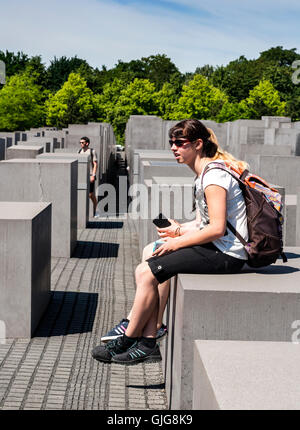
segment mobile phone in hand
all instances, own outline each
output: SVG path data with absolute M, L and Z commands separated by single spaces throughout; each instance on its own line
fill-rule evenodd
M 162 239 L 160 239 L 156 241 L 155 240 L 154 244 L 152 252 L 153 252 L 158 248 L 166 242 Z
M 167 226 L 171 225 L 171 224 L 165 216 L 161 213 L 160 213 L 157 218 L 153 219 L 153 222 L 157 227 L 162 228 L 169 227 Z

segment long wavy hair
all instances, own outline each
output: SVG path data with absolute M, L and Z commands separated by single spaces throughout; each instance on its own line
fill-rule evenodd
M 244 161 L 236 159 L 233 155 L 226 151 L 221 148 L 218 142 L 217 138 L 215 134 L 211 129 L 206 127 L 202 122 L 196 119 L 188 119 L 182 121 L 178 123 L 169 130 L 169 138 L 176 137 L 174 138 L 182 137 L 186 138 L 190 141 L 193 142 L 198 139 L 202 139 L 203 143 L 203 157 L 211 158 L 212 161 L 219 159 L 226 161 L 233 167 L 238 170 L 244 170 L 248 168 L 248 164 Z

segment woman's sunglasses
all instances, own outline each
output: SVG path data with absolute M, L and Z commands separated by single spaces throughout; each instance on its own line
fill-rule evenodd
M 178 147 L 181 147 L 185 144 L 183 143 L 190 142 L 188 139 L 181 140 L 179 139 L 174 139 L 176 140 L 169 139 L 169 143 L 172 148 L 173 143 L 174 144 Z

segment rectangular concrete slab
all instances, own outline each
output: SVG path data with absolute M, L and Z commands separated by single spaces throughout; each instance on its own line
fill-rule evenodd
M 141 161 L 139 171 L 139 178 L 138 180 L 141 185 L 146 179 L 150 179 L 154 176 L 165 176 L 178 177 L 182 176 L 191 177 L 195 176 L 191 170 L 185 165 L 180 165 L 174 160 L 164 160 L 166 161 L 158 160 L 144 160 L 146 161 Z
M 33 159 L 40 154 L 44 153 L 44 146 L 40 146 L 20 145 L 15 145 L 8 148 L 7 149 L 6 158 L 7 160 L 11 159 L 24 158 L 29 158 Z
M 11 201 L 40 202 L 44 201 L 52 203 L 52 256 L 61 257 L 70 257 L 76 245 L 77 239 L 77 186 L 78 164 L 77 160 L 70 160 L 64 159 L 60 160 L 26 159 L 14 159 L 0 162 L 0 201 Z
M 6 138 L 1 138 L 0 136 L 0 161 L 4 160 L 6 157 Z
M 7 338 L 30 338 L 33 334 L 36 327 L 50 299 L 51 269 L 51 204 L 39 202 L 35 203 L 21 202 L 0 202 L 0 319 L 5 325 Z
M 78 164 L 78 180 L 77 189 L 78 195 L 77 226 L 80 230 L 86 228 L 89 217 L 89 183 L 90 161 L 90 154 L 84 154 L 61 152 L 54 152 L 56 153 L 44 154 L 39 155 L 35 158 L 40 159 L 50 159 L 54 160 L 65 159 L 77 160 Z
M 193 178 L 187 177 L 160 177 L 156 176 L 152 179 L 148 179 L 144 181 L 144 185 L 140 189 L 140 211 L 137 217 L 137 227 L 139 238 L 139 245 L 140 255 L 142 255 L 143 248 L 149 243 L 158 239 L 157 231 L 152 221 L 162 212 L 168 218 L 175 219 L 180 222 L 185 222 L 190 221 L 196 217 L 192 211 L 193 193 Z
M 300 344 L 295 344 L 291 342 L 264 342 L 195 340 L 194 345 L 193 403 L 193 409 L 204 410 L 300 410 L 300 370 L 299 366 L 300 354 Z
M 284 264 L 281 259 L 275 264 L 255 271 L 246 267 L 242 273 L 231 275 L 202 275 L 180 274 L 172 280 L 168 314 L 168 323 L 169 333 L 164 360 L 167 393 L 171 409 L 190 409 L 192 405 L 191 389 L 192 385 L 192 374 L 193 340 L 199 339 L 214 340 L 284 341 L 289 343 L 292 333 L 291 324 L 300 317 L 300 248 L 286 248 L 289 261 Z

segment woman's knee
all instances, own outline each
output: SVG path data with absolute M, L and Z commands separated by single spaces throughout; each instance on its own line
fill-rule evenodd
M 154 242 L 151 242 L 151 243 L 145 246 L 143 250 L 142 259 L 143 262 L 152 256 L 153 250 Z
M 155 279 L 155 278 L 147 262 L 142 262 L 137 266 L 135 274 L 136 274 L 136 280 L 138 281 L 143 280 L 154 281 Z

